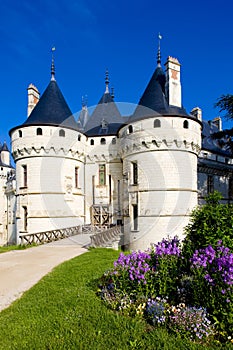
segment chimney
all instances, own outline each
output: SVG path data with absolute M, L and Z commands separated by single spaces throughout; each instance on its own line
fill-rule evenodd
M 190 113 L 192 115 L 197 119 L 200 121 L 202 121 L 202 110 L 198 107 L 196 107 L 192 109 Z
M 222 122 L 221 117 L 217 117 L 212 120 L 212 124 L 213 124 L 217 127 L 219 131 L 222 131 Z
M 166 97 L 169 105 L 175 106 L 178 107 L 182 107 L 181 98 L 181 94 L 180 73 L 180 66 L 181 66 L 179 62 L 176 58 L 169 56 L 165 65 L 166 69 L 166 82 L 165 87 Z
M 40 94 L 37 88 L 32 84 L 31 83 L 28 87 L 28 101 L 27 116 L 29 116 L 34 108 L 38 102 L 39 100 Z

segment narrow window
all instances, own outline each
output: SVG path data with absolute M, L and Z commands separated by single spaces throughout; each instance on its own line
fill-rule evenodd
M 183 123 L 183 128 L 184 128 L 188 129 L 189 128 L 189 124 L 187 120 L 186 119 Z
M 99 185 L 106 185 L 106 166 L 105 164 L 101 164 L 100 166 L 99 164 Z
M 78 141 L 81 141 L 81 135 L 79 133 L 78 137 Z
M 134 126 L 130 125 L 128 127 L 128 131 L 129 135 L 131 133 L 133 133 L 133 127 Z
M 94 140 L 92 138 L 90 141 L 90 145 L 94 145 Z
M 78 178 L 79 172 L 79 168 L 77 167 L 75 167 L 75 188 L 78 188 L 79 183 Z
M 38 135 L 42 135 L 42 129 L 41 128 L 37 128 L 36 133 Z
M 27 207 L 25 206 L 23 206 L 23 229 L 26 233 L 27 232 L 28 216 Z
M 112 140 L 112 144 L 116 144 L 116 138 L 113 138 Z
M 138 205 L 134 205 L 132 206 L 133 212 L 133 230 L 138 230 Z
M 105 145 L 106 143 L 106 139 L 105 138 L 101 138 L 100 143 L 101 145 Z
M 132 162 L 132 183 L 133 185 L 137 185 L 138 183 L 138 166 L 137 162 Z
M 61 137 L 65 137 L 65 131 L 62 129 L 60 129 L 59 132 L 59 136 Z
M 20 129 L 18 132 L 20 139 L 22 136 L 22 131 Z
M 112 179 L 110 174 L 109 176 L 109 201 L 110 205 L 112 201 Z
M 161 127 L 161 121 L 159 119 L 155 119 L 154 122 L 154 128 L 158 128 Z
M 207 178 L 207 193 L 209 194 L 214 192 L 214 177 L 212 175 L 208 175 Z
M 22 165 L 23 173 L 23 187 L 27 187 L 27 165 Z

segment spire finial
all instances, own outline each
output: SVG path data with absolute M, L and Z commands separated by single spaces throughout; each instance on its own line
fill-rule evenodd
M 108 69 L 106 69 L 105 74 L 105 82 L 106 88 L 105 93 L 109 93 L 109 74 Z
M 162 38 L 162 36 L 159 32 L 158 34 L 158 45 L 157 60 L 157 65 L 160 66 L 161 66 L 161 55 L 160 46 L 160 42 Z
M 51 80 L 54 81 L 55 81 L 55 71 L 54 56 L 54 51 L 56 50 L 55 47 L 52 47 L 51 52 L 52 50 L 52 56 L 51 71 Z

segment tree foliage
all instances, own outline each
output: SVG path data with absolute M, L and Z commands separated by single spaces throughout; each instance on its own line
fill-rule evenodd
M 191 219 L 190 223 L 186 226 L 185 231 L 186 237 L 183 243 L 183 250 L 187 256 L 187 257 L 191 257 L 197 249 L 201 249 L 205 248 L 209 245 L 212 245 L 212 247 L 217 247 L 218 240 L 221 240 L 224 246 L 228 247 L 233 251 L 233 204 L 220 204 L 221 194 L 216 191 L 214 193 L 209 195 L 206 199 L 206 204 L 200 207 L 198 207 L 193 211 L 191 215 Z
M 221 95 L 217 101 L 214 105 L 214 107 L 219 109 L 219 112 L 225 112 L 224 118 L 228 120 L 233 119 L 233 95 L 229 94 L 225 94 L 227 95 Z M 227 129 L 217 132 L 212 135 L 212 138 L 223 142 L 227 147 L 233 155 L 233 128 L 229 129 Z
M 225 112 L 227 113 L 223 116 L 228 119 L 233 119 L 233 95 L 229 94 L 225 95 L 221 95 L 220 97 L 214 105 L 214 107 L 219 108 L 219 111 L 221 112 Z

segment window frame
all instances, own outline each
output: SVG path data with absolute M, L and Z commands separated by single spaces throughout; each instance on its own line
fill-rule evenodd
M 99 164 L 99 186 L 106 186 L 106 164 Z

